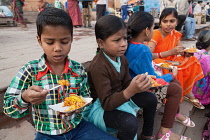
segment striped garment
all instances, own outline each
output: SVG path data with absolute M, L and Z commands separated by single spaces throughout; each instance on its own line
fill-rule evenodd
M 54 90 L 50 90 L 50 91 L 46 97 L 45 101 L 39 105 L 32 105 L 32 115 L 36 130 L 43 133 L 50 135 L 58 135 L 69 131 L 77 126 L 80 122 L 82 118 L 82 114 L 77 114 L 71 121 L 71 117 L 66 117 L 65 122 L 61 117 L 60 113 L 55 111 L 50 109 L 48 105 L 56 104 L 62 101 L 62 99 L 69 96 L 69 94 L 75 94 L 80 95 L 84 97 L 89 97 L 90 93 L 89 86 L 87 82 L 87 75 L 84 68 L 81 64 L 66 58 L 66 62 L 64 70 L 61 76 L 55 75 L 52 70 L 46 62 L 43 54 L 41 59 L 31 61 L 24 65 L 13 79 L 5 94 L 4 99 L 4 105 L 3 109 L 5 114 L 13 118 L 19 118 L 26 115 L 30 113 L 29 110 L 30 103 L 24 102 L 21 97 L 21 94 L 31 86 L 36 85 L 40 86 L 45 89 L 49 89 L 58 85 L 58 80 L 64 79 L 69 81 L 70 86 L 62 86 L 62 88 L 58 88 Z M 81 109 L 83 112 L 84 108 Z

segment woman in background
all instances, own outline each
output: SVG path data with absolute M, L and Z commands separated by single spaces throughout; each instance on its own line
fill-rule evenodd
M 77 28 L 82 26 L 82 17 L 80 9 L 78 4 L 78 0 L 68 0 L 68 12 L 72 20 L 73 24 L 74 27 Z

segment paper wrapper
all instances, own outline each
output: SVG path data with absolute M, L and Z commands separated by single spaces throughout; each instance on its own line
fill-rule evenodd
M 62 102 L 57 104 L 51 105 L 49 105 L 50 108 L 56 111 L 62 112 L 65 113 L 69 113 L 74 111 L 78 109 L 76 109 L 75 110 L 67 111 L 67 112 L 65 111 L 69 109 L 69 106 L 67 106 L 63 107 L 64 103 L 65 102 Z M 85 103 L 85 105 L 79 108 L 77 108 L 79 109 L 85 106 L 93 100 L 93 98 L 83 98 L 83 100 Z

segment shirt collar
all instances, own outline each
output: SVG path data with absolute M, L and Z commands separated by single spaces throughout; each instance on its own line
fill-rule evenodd
M 41 58 L 38 63 L 38 71 L 39 69 L 37 76 L 36 74 L 36 79 L 38 80 L 42 79 L 40 78 L 47 74 L 47 72 L 51 71 L 49 72 L 54 73 L 50 66 L 46 61 L 45 59 L 45 55 L 43 54 L 41 57 Z M 71 74 L 72 75 L 77 77 L 80 75 L 78 74 L 77 73 L 75 68 L 74 70 L 74 68 L 71 61 L 69 57 L 67 55 L 65 64 L 64 69 L 65 70 L 61 73 L 66 73 L 70 72 Z

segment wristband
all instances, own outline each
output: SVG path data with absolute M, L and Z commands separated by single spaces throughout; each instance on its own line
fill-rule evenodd
M 162 58 L 162 57 L 161 53 L 158 53 L 158 58 Z

